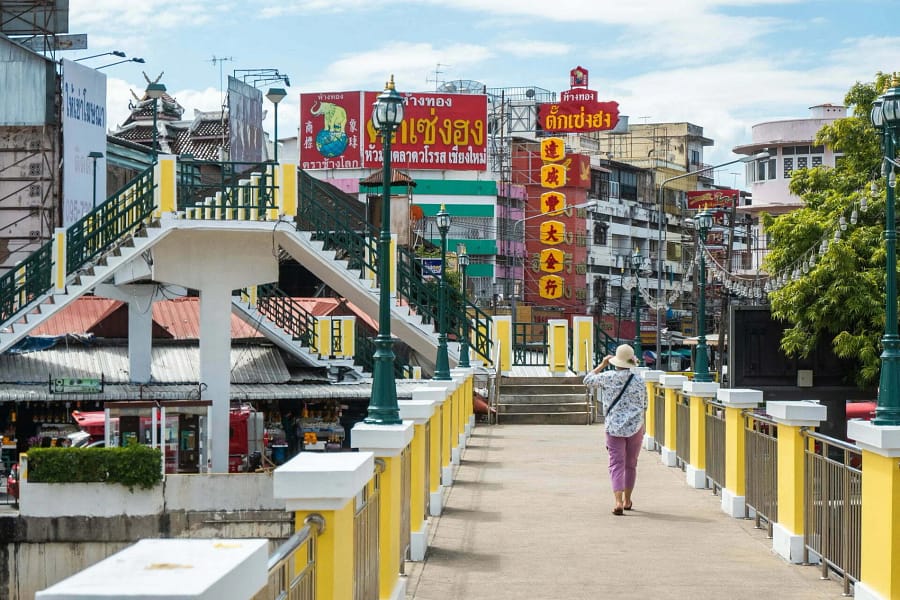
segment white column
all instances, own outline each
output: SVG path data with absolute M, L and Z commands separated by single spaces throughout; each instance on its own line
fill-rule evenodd
M 200 291 L 200 301 L 199 380 L 202 386 L 200 399 L 213 401 L 211 422 L 209 427 L 210 437 L 209 456 L 211 460 L 211 471 L 219 473 L 228 473 L 228 465 L 230 389 L 231 298 L 229 289 L 217 289 L 211 286 Z

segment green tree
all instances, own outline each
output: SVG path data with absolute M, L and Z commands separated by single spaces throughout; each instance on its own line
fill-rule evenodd
M 783 287 L 769 294 L 773 317 L 789 323 L 780 346 L 790 356 L 807 356 L 822 339 L 829 340 L 837 356 L 858 361 L 856 383 L 861 386 L 877 382 L 880 363 L 880 339 L 884 329 L 885 278 L 885 250 L 883 241 L 885 197 L 885 179 L 881 175 L 881 152 L 880 141 L 871 123 L 869 114 L 878 90 L 882 90 L 887 76 L 879 73 L 874 83 L 855 83 L 845 97 L 845 105 L 852 109 L 851 115 L 824 127 L 817 133 L 816 144 L 825 144 L 840 155 L 835 168 L 819 167 L 792 171 L 790 191 L 804 201 L 802 208 L 777 217 L 763 215 L 770 253 L 765 260 L 765 270 L 774 276 L 785 274 L 787 279 Z

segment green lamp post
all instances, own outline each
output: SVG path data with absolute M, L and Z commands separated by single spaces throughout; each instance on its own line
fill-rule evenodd
M 469 323 L 466 304 L 467 296 L 467 277 L 466 279 L 467 268 L 470 262 L 470 258 L 463 246 L 463 251 L 458 254 L 458 263 L 461 271 L 462 303 L 462 309 L 464 317 L 463 326 L 463 335 L 460 344 L 460 354 L 458 366 L 461 368 L 470 368 L 469 353 Z
M 709 372 L 707 342 L 705 329 L 706 319 L 705 301 L 706 291 L 706 272 L 705 249 L 706 237 L 712 226 L 713 216 L 708 210 L 704 209 L 694 217 L 698 232 L 699 270 L 698 282 L 699 290 L 698 313 L 698 340 L 695 365 L 694 381 L 701 382 L 711 382 L 712 378 Z
M 631 257 L 631 265 L 635 280 L 633 295 L 633 299 L 635 314 L 635 326 L 634 349 L 635 355 L 638 359 L 639 365 L 643 365 L 643 355 L 641 337 L 640 304 L 639 276 L 641 267 L 644 259 L 636 247 Z
M 379 95 L 374 105 L 372 119 L 373 127 L 381 133 L 383 145 L 383 187 L 381 225 L 378 244 L 379 322 L 379 329 L 375 344 L 372 391 L 365 422 L 370 424 L 387 425 L 401 424 L 394 373 L 395 358 L 391 333 L 390 261 L 391 243 L 390 218 L 391 169 L 391 143 L 393 132 L 403 121 L 403 99 L 395 89 L 393 74 L 383 93 Z
M 897 131 L 900 126 L 900 79 L 895 72 L 891 85 L 873 104 L 871 120 L 881 139 L 883 153 L 882 170 L 887 176 L 885 217 L 886 221 L 884 235 L 886 247 L 886 284 L 885 327 L 882 343 L 880 383 L 873 425 L 900 425 L 900 340 L 898 336 L 897 313 L 896 258 L 895 192 L 893 188 L 896 184 L 895 169 L 898 164 L 895 159 L 897 142 Z
M 437 352 L 433 380 L 451 380 L 447 342 L 446 303 L 446 254 L 447 236 L 451 223 L 451 218 L 443 203 L 435 218 L 441 239 L 441 273 L 439 285 L 439 313 L 438 323 L 439 331 Z
M 278 162 L 278 105 L 287 95 L 286 89 L 281 88 L 270 88 L 265 97 L 272 102 L 274 106 L 274 131 L 273 135 L 274 149 L 274 162 Z
M 166 92 L 166 85 L 157 82 L 148 84 L 146 91 L 147 96 L 153 99 L 153 115 L 152 138 L 152 158 L 154 165 L 157 161 L 158 155 L 158 130 L 157 126 L 158 110 L 158 101 Z

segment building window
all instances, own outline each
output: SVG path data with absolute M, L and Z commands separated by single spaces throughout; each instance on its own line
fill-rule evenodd
M 604 246 L 608 244 L 608 229 L 606 223 L 594 223 L 594 244 Z
M 793 168 L 793 158 L 784 157 L 783 160 L 783 179 L 789 179 L 791 175 Z
M 821 155 L 816 155 L 812 156 L 812 167 L 814 168 L 822 165 L 823 163 L 823 156 Z
M 804 169 L 808 167 L 809 156 L 799 156 L 797 159 L 797 165 L 798 169 Z
M 693 165 L 699 165 L 700 163 L 700 152 L 697 150 L 691 150 L 690 153 L 690 164 Z

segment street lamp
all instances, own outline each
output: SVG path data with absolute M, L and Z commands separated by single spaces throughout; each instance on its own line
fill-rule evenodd
M 705 328 L 706 316 L 705 312 L 706 272 L 705 251 L 706 237 L 712 225 L 713 219 L 713 214 L 705 208 L 694 217 L 698 232 L 698 250 L 700 255 L 698 284 L 699 288 L 698 317 L 698 340 L 695 365 L 694 381 L 701 382 L 711 382 L 712 378 L 709 372 L 707 342 Z
M 158 101 L 166 92 L 166 88 L 164 84 L 156 82 L 148 84 L 146 91 L 146 95 L 153 99 L 153 117 L 152 140 L 152 156 L 154 165 L 157 161 L 158 153 L 157 145 L 158 139 L 157 121 L 158 115 Z
M 271 101 L 274 105 L 274 161 L 278 162 L 278 105 L 287 95 L 286 89 L 281 88 L 270 88 L 266 94 L 266 98 Z
M 93 209 L 96 209 L 97 203 L 97 159 L 104 157 L 103 153 L 98 151 L 91 151 L 87 156 L 92 159 L 93 165 Z
M 115 51 L 106 52 L 88 56 L 75 59 L 73 62 L 78 62 L 99 57 L 104 56 L 111 55 L 122 58 L 126 58 L 126 53 L 122 51 L 114 50 Z
M 390 258 L 391 246 L 390 215 L 391 171 L 391 143 L 393 132 L 403 121 L 403 98 L 396 92 L 392 75 L 383 92 L 375 101 L 372 116 L 373 127 L 381 133 L 383 146 L 383 185 L 381 226 L 378 245 L 379 319 L 379 329 L 375 344 L 372 391 L 365 422 L 370 424 L 387 425 L 401 424 L 397 399 L 396 382 L 394 378 L 394 365 L 393 340 L 391 334 Z
M 95 68 L 95 70 L 100 70 L 109 67 L 114 66 L 128 62 L 133 62 L 142 64 L 145 63 L 145 59 L 137 57 L 131 58 L 104 65 Z
M 451 218 L 443 203 L 435 218 L 441 239 L 441 273 L 439 285 L 439 314 L 438 323 L 439 331 L 437 352 L 433 380 L 451 380 L 447 343 L 446 302 L 446 240 L 451 224 Z
M 639 273 L 643 262 L 643 258 L 636 246 L 631 258 L 631 263 L 632 269 L 635 279 L 633 298 L 635 314 L 635 322 L 634 353 L 638 358 L 639 364 L 643 365 L 643 355 L 641 338 L 640 313 Z
M 463 312 L 464 316 L 463 329 L 463 334 L 460 346 L 460 354 L 458 366 L 462 368 L 470 368 L 469 355 L 469 323 L 466 304 L 467 298 L 467 268 L 470 262 L 470 256 L 466 253 L 464 245 L 462 251 L 458 253 L 457 261 L 461 271 L 461 282 L 463 301 Z
M 662 181 L 658 189 L 657 207 L 658 211 L 657 281 L 656 318 L 656 349 L 657 357 L 661 356 L 661 335 L 662 325 L 659 311 L 665 309 L 665 304 L 662 287 L 665 256 L 664 240 L 665 222 L 664 189 L 667 184 L 676 180 L 697 175 L 703 172 L 711 171 L 740 162 L 746 163 L 769 158 L 769 152 L 764 150 L 756 154 L 729 161 L 701 169 L 688 172 L 668 178 Z
M 895 167 L 900 166 L 895 160 L 898 127 L 900 127 L 900 79 L 895 72 L 890 86 L 873 104 L 871 118 L 873 125 L 880 136 L 883 153 L 882 173 L 887 175 L 885 220 L 886 276 L 885 327 L 882 339 L 881 369 L 878 396 L 873 424 L 895 426 L 900 425 L 900 340 L 897 323 L 896 253 L 895 196 L 894 188 L 896 184 Z

